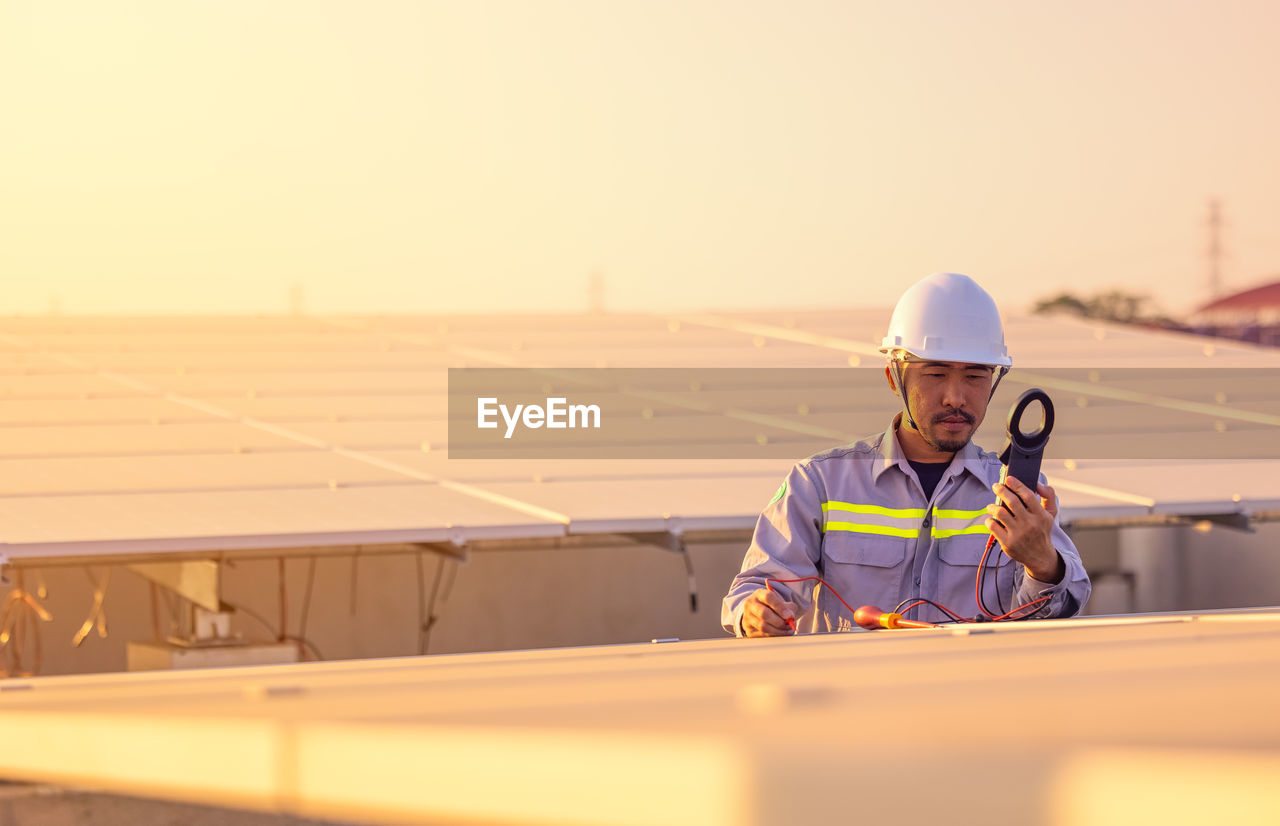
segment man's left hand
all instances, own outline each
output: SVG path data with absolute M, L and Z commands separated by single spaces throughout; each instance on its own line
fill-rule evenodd
M 1053 488 L 1042 484 L 1033 492 L 1019 480 L 1011 476 L 1001 482 L 995 483 L 992 488 L 999 501 L 986 508 L 991 515 L 986 521 L 987 528 L 996 538 L 1007 555 L 1024 565 L 1031 576 L 1042 582 L 1057 584 L 1065 575 L 1065 564 L 1051 543 L 1051 532 L 1057 512 L 1056 497 Z

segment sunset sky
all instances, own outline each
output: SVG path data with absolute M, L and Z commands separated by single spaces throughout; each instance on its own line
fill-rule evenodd
M 1086 292 L 1114 287 L 1152 293 L 1167 310 L 1183 311 L 1207 299 L 1207 202 L 1223 202 L 1224 281 L 1232 289 L 1280 278 L 1280 114 L 1273 92 L 1280 75 L 1280 4 L 1269 0 L 1105 2 L 698 2 L 540 2 L 423 2 L 0 0 L 0 314 L 283 312 L 296 283 L 313 313 L 584 310 L 590 273 L 603 274 L 606 306 L 621 311 L 890 305 L 906 285 L 935 270 L 965 271 L 983 282 L 1007 310 L 1067 288 Z

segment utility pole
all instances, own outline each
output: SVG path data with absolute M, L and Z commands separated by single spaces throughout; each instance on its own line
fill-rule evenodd
M 1219 199 L 1210 199 L 1209 204 L 1209 215 L 1207 223 L 1208 233 L 1208 244 L 1209 282 L 1210 298 L 1215 299 L 1220 295 L 1222 284 L 1222 261 L 1224 254 L 1221 238 L 1222 222 L 1221 205 Z

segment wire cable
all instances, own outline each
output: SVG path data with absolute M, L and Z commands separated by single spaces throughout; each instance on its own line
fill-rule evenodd
M 320 651 L 311 641 L 298 636 L 282 636 L 273 625 L 260 614 L 244 605 L 227 600 L 222 601 L 235 611 L 243 613 L 253 619 L 267 631 L 271 638 L 278 642 L 295 642 L 304 653 L 308 648 L 316 660 L 325 660 Z
M 164 636 L 161 629 L 159 606 L 158 585 L 153 581 L 149 581 L 150 591 L 151 613 L 154 640 L 158 642 L 163 640 Z
M 975 601 L 981 613 L 989 619 L 994 618 L 997 614 L 989 610 L 985 602 L 982 586 L 987 562 L 990 552 L 996 541 L 995 535 L 991 534 L 988 539 L 981 558 L 979 564 L 975 579 Z
M 436 613 L 436 606 L 442 582 L 445 565 L 448 559 L 442 554 L 438 560 L 437 568 L 433 583 L 431 595 L 427 607 L 427 614 L 425 622 L 422 626 L 422 635 L 420 653 L 424 655 L 428 653 L 431 633 L 439 617 Z
M 317 561 L 315 555 L 308 558 L 308 568 L 307 577 L 302 606 L 298 637 L 305 640 L 315 576 Z
M 351 559 L 350 585 L 349 594 L 349 613 L 353 618 L 356 614 L 357 608 L 357 588 L 359 568 L 359 556 L 363 546 L 357 545 Z
M 998 563 L 995 570 L 996 592 L 997 606 L 1001 613 L 1005 613 L 1008 609 L 1005 608 L 1003 597 L 999 581 L 1000 567 Z M 1003 548 L 1000 552 L 1003 553 Z
M 989 539 L 980 562 L 975 580 L 975 596 L 981 615 L 974 619 L 968 619 L 935 601 L 920 597 L 910 597 L 898 604 L 891 613 L 901 613 L 921 605 L 927 604 L 947 615 L 952 623 L 970 623 L 984 619 L 991 622 L 1018 621 L 1029 619 L 1045 603 L 1051 599 L 1051 595 L 1045 595 L 1014 609 L 997 614 L 990 611 L 984 603 L 981 585 L 988 557 L 996 541 L 993 534 Z M 791 579 L 765 578 L 765 586 L 770 592 L 775 593 L 774 584 L 790 584 L 810 581 L 814 581 L 831 592 L 852 616 L 857 613 L 834 587 L 817 575 Z M 794 629 L 794 621 L 789 622 Z
M 418 655 L 425 654 L 425 639 L 427 618 L 426 599 L 424 577 L 424 551 L 419 550 L 415 555 L 415 560 L 417 596 Z
M 448 567 L 448 577 L 443 587 L 443 591 L 441 597 L 441 602 L 447 602 L 452 592 L 460 565 L 458 564 L 457 560 L 453 560 L 453 564 Z
M 43 642 L 39 625 L 35 620 L 52 622 L 52 616 L 40 602 L 37 595 L 25 590 L 23 572 L 19 569 L 15 575 L 15 582 L 0 611 L 0 651 L 3 655 L 3 676 L 32 676 L 40 671 L 43 663 Z M 25 668 L 25 646 L 29 630 L 32 635 L 34 654 L 31 670 Z
M 79 647 L 92 631 L 96 628 L 99 637 L 104 639 L 108 636 L 105 609 L 105 600 L 110 580 L 111 567 L 105 568 L 101 580 L 96 579 L 90 568 L 86 567 L 84 571 L 93 586 L 94 592 L 90 610 L 87 618 L 71 639 L 73 647 Z
M 287 636 L 287 609 L 286 560 L 282 555 L 278 560 L 279 609 L 280 614 L 279 633 L 278 637 L 279 641 L 284 641 Z
M 837 591 L 820 577 L 816 576 L 809 576 L 796 579 L 765 579 L 766 588 L 775 593 L 777 592 L 771 587 L 771 583 L 777 583 L 781 584 L 796 583 L 807 581 L 815 581 L 831 591 L 852 616 L 855 612 Z
M 904 614 L 913 608 L 923 604 L 928 604 L 949 617 L 952 622 L 973 622 L 973 620 L 959 615 L 938 603 L 928 599 L 916 597 L 918 598 L 909 598 L 901 602 L 893 609 L 892 613 Z
M 1007 613 L 994 618 L 993 621 L 1003 621 L 1007 620 L 1016 621 L 1031 619 L 1035 611 L 1029 613 L 1025 615 L 1016 617 L 1012 615 L 1033 607 L 1038 607 L 1052 598 L 1052 595 L 1045 595 L 1012 610 Z
M 690 608 L 691 613 L 697 613 L 698 599 L 697 586 L 695 574 L 692 561 L 687 547 L 681 542 L 681 547 L 679 552 L 683 559 L 688 580 Z

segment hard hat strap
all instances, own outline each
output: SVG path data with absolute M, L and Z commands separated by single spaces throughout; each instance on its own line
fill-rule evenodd
M 995 376 L 988 400 L 989 403 L 993 397 L 1002 379 L 1009 371 L 1011 367 L 1005 366 L 997 366 L 995 369 Z
M 899 358 L 897 353 L 891 357 L 896 384 L 903 403 L 904 413 L 906 422 L 911 429 L 919 430 L 910 410 L 905 385 L 903 370 L 903 359 Z

